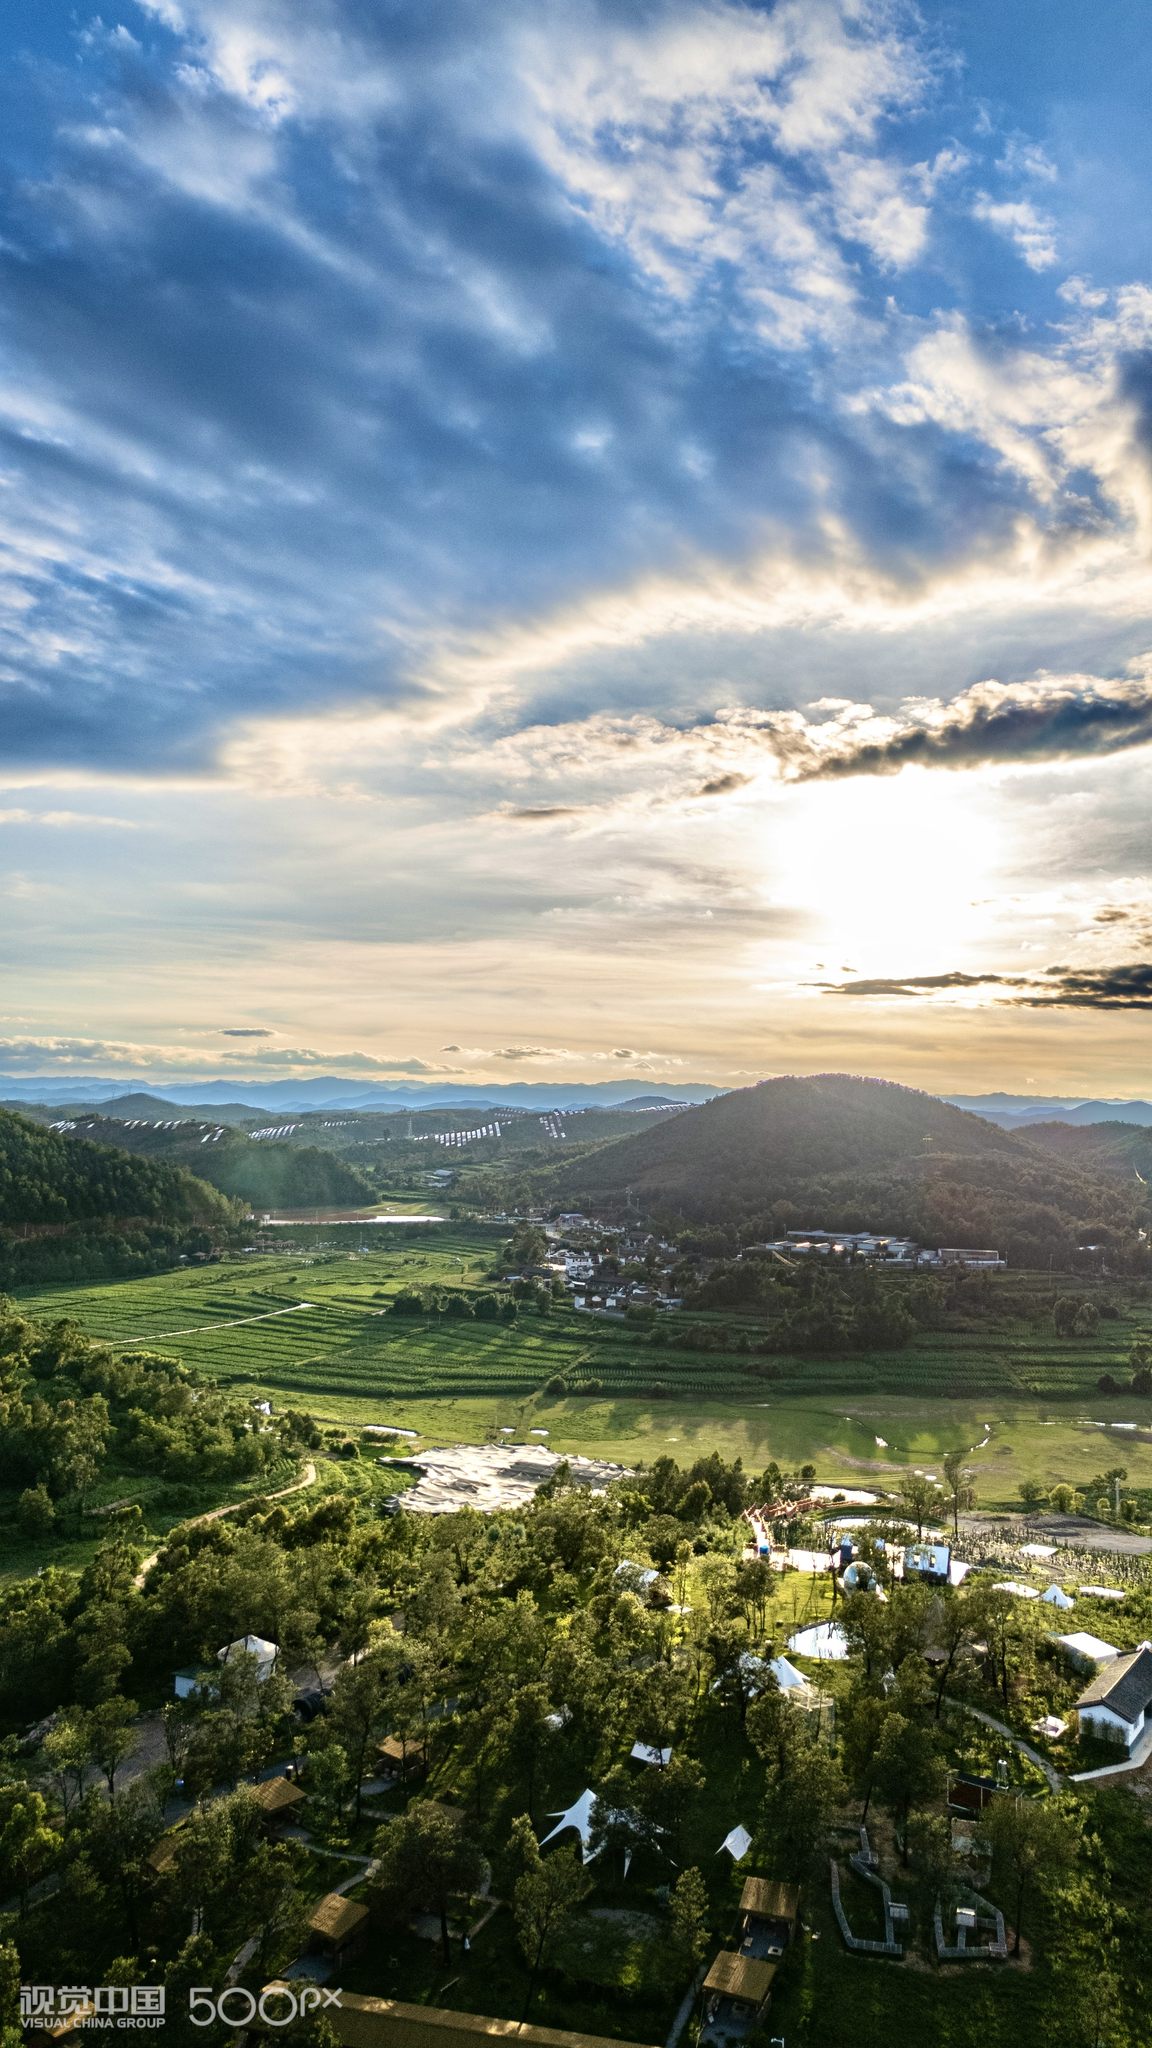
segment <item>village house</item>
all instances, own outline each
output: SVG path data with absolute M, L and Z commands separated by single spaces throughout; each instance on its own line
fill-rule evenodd
M 1145 1641 L 1135 1650 L 1110 1659 L 1083 1690 L 1076 1703 L 1081 1730 L 1120 1745 L 1129 1754 L 1144 1730 L 1152 1704 L 1152 1646 Z
M 351 1958 L 363 1943 L 369 1924 L 369 1907 L 333 1891 L 318 1902 L 309 1919 L 309 1948 L 315 1954 L 323 1956 L 336 1966 Z

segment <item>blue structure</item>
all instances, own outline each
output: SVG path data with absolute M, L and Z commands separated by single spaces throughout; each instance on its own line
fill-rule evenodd
M 920 1543 L 906 1547 L 904 1558 L 904 1579 L 942 1585 L 948 1583 L 951 1559 L 951 1548 L 945 1544 Z

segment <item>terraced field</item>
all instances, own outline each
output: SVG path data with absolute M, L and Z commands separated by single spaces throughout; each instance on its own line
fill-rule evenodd
M 397 1291 L 422 1285 L 477 1289 L 497 1255 L 503 1231 L 450 1224 L 414 1234 L 380 1229 L 369 1246 L 335 1252 L 316 1249 L 314 1232 L 282 1254 L 129 1282 L 29 1292 L 22 1302 L 38 1318 L 72 1317 L 93 1334 L 117 1346 L 149 1345 L 181 1355 L 221 1382 L 339 1422 L 398 1422 L 440 1440 L 480 1437 L 497 1422 L 550 1427 L 554 1446 L 635 1460 L 669 1450 L 682 1458 L 717 1447 L 750 1463 L 814 1461 L 824 1476 L 882 1478 L 912 1464 L 930 1468 L 949 1447 L 975 1451 L 982 1500 L 1010 1499 L 1021 1477 L 1082 1479 L 1122 1454 L 1134 1484 L 1152 1486 L 1152 1399 L 1099 1396 L 1095 1383 L 1104 1370 L 1121 1377 L 1133 1334 L 1150 1317 L 1128 1314 L 1102 1321 L 1092 1339 L 1064 1345 L 1023 1323 L 923 1335 L 906 1350 L 841 1358 L 777 1358 L 648 1347 L 621 1324 L 588 1319 L 562 1303 L 546 1316 L 524 1311 L 513 1323 L 390 1315 Z M 602 1382 L 603 1393 L 573 1400 L 542 1396 L 544 1383 L 556 1375 Z M 1116 1421 L 1140 1426 L 1115 1434 Z

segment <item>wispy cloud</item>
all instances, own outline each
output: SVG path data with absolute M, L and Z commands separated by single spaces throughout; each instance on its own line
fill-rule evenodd
M 1038 976 L 953 971 L 937 974 L 854 979 L 846 982 L 820 984 L 824 993 L 855 998 L 925 998 L 987 988 L 1007 991 L 1006 1001 L 1013 1005 L 1036 1009 L 1053 1008 L 1127 1010 L 1152 1008 L 1152 963 L 1138 962 L 1107 966 L 1076 968 L 1056 965 Z

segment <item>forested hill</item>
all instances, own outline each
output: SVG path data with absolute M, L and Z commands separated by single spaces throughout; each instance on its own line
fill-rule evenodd
M 1115 1121 L 1076 1125 L 1056 1120 L 1028 1125 L 1020 1134 L 1022 1140 L 1034 1148 L 1088 1173 L 1118 1175 L 1130 1181 L 1138 1177 L 1152 1184 L 1152 1127 Z
M 359 1169 L 320 1146 L 251 1138 L 245 1131 L 187 1117 L 176 1120 L 173 1127 L 91 1116 L 86 1119 L 86 1135 L 101 1143 L 121 1147 L 139 1159 L 183 1167 L 225 1194 L 255 1208 L 361 1205 L 373 1198 L 373 1184 Z
M 224 1195 L 183 1169 L 131 1156 L 123 1151 L 62 1136 L 12 1112 L 0 1111 L 0 1286 L 53 1277 L 68 1278 L 147 1270 L 172 1262 L 182 1249 L 205 1250 L 234 1228 L 236 1212 Z
M 1018 1137 L 921 1092 L 880 1081 L 843 1075 L 777 1078 L 727 1095 L 554 1171 L 541 1183 L 550 1199 L 603 1212 L 638 1205 L 665 1219 L 733 1225 L 744 1234 L 766 1237 L 788 1228 L 872 1229 L 914 1237 L 926 1244 L 995 1244 L 1016 1264 L 1043 1263 L 1070 1253 L 1088 1237 L 1136 1257 L 1144 1195 L 1133 1177 L 1132 1189 L 1046 1154 Z

